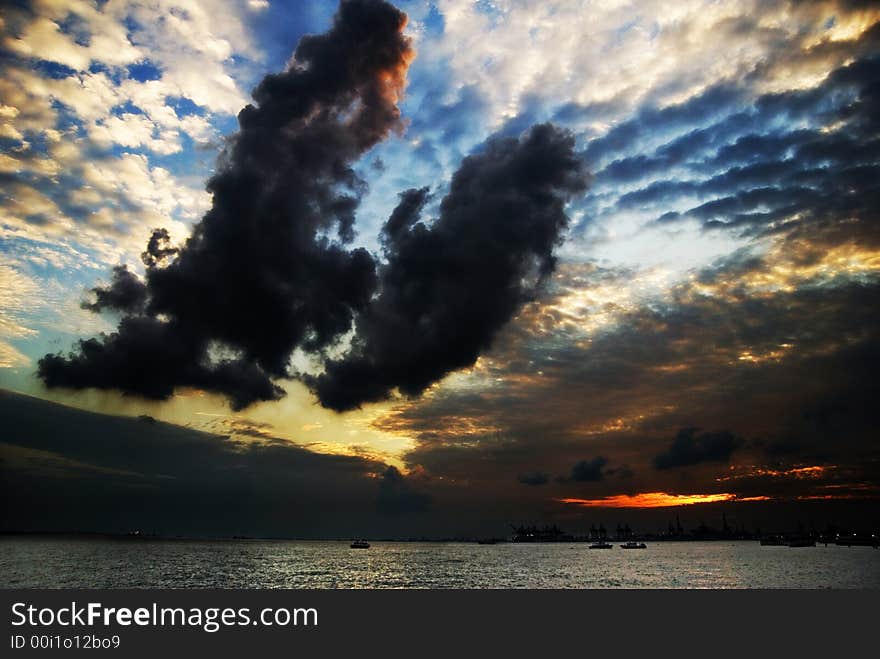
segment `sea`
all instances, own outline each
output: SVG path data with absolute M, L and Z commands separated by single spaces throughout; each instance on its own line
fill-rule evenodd
M 587 543 L 499 544 L 407 542 L 372 542 L 370 549 L 351 549 L 348 542 L 267 540 L 172 540 L 7 536 L 0 539 L 0 588 L 74 588 L 425 589 L 685 589 L 706 588 L 729 589 L 880 589 L 880 550 L 869 547 L 822 546 L 799 548 L 760 545 L 757 541 L 651 542 L 646 549 L 589 549 Z

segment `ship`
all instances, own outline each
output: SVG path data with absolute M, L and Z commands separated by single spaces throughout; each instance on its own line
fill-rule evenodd
M 350 544 L 350 548 L 355 549 L 366 549 L 370 548 L 370 543 L 365 540 L 359 539 L 360 540 L 355 540 Z
M 623 549 L 646 549 L 647 545 L 643 542 L 639 542 L 630 540 L 624 543 L 619 546 Z
M 535 542 L 570 542 L 574 541 L 574 536 L 564 532 L 555 525 L 551 526 L 546 526 L 541 527 L 533 526 L 522 526 L 516 527 L 512 525 L 513 533 L 511 540 L 516 543 Z
M 613 545 L 604 540 L 599 540 L 589 545 L 589 549 L 609 549 L 613 548 Z

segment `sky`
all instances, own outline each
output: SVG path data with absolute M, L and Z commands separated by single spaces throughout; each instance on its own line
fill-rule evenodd
M 880 521 L 880 453 L 876 413 L 880 275 L 880 10 L 862 1 L 411 1 L 153 0 L 23 0 L 6 4 L 0 19 L 0 372 L 4 487 L 21 505 L 4 508 L 4 528 L 120 530 L 133 522 L 122 511 L 141 510 L 140 526 L 178 533 L 268 533 L 286 536 L 499 534 L 509 523 L 554 521 L 574 532 L 601 518 L 661 529 L 674 516 L 717 524 L 721 512 L 747 526 Z

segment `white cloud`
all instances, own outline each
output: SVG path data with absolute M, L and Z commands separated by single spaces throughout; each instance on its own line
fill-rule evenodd
M 85 0 L 34 0 L 33 14 L 21 15 L 17 21 L 0 22 L 0 43 L 19 60 L 9 59 L 0 77 L 0 135 L 18 144 L 0 154 L 0 171 L 19 179 L 0 194 L 0 235 L 9 240 L 28 241 L 27 262 L 46 261 L 44 250 L 52 248 L 56 263 L 71 267 L 123 261 L 135 264 L 152 227 L 165 226 L 179 240 L 184 240 L 189 228 L 209 207 L 210 199 L 199 176 L 180 180 L 167 169 L 154 165 L 154 157 L 175 154 L 184 149 L 183 135 L 198 143 L 211 143 L 217 135 L 213 123 L 218 114 L 236 113 L 247 101 L 235 77 L 243 59 L 260 59 L 239 16 L 248 10 L 235 0 L 110 0 L 99 5 Z M 123 66 L 147 60 L 158 68 L 159 79 L 139 80 L 130 77 Z M 32 64 L 41 59 L 70 67 L 74 74 L 49 76 Z M 201 113 L 179 115 L 170 102 L 184 97 L 202 108 Z M 58 253 L 88 258 L 57 258 Z
M 196 115 L 188 115 L 179 120 L 179 125 L 181 130 L 186 133 L 197 143 L 206 143 L 212 140 L 216 136 L 217 132 L 208 120 L 204 117 Z
M 497 0 L 487 13 L 485 5 L 467 0 L 438 0 L 445 21 L 442 37 L 420 49 L 420 55 L 449 61 L 457 88 L 475 84 L 490 102 L 487 126 L 495 129 L 504 119 L 518 115 L 525 97 L 531 94 L 550 102 L 574 102 L 582 104 L 613 101 L 621 103 L 619 116 L 624 116 L 634 105 L 647 101 L 660 105 L 679 103 L 722 80 L 739 80 L 748 72 L 776 57 L 788 57 L 787 68 L 765 72 L 760 84 L 778 89 L 798 87 L 800 78 L 816 79 L 840 64 L 845 55 L 830 52 L 820 59 L 791 57 L 833 35 L 827 28 L 827 22 L 833 15 L 847 37 L 857 36 L 871 21 L 832 2 L 806 3 L 809 7 L 779 3 L 685 0 L 673 3 L 648 0 L 617 0 L 602 2 L 587 0 Z
M 235 77 L 241 71 L 242 59 L 253 61 L 262 57 L 252 44 L 241 17 L 244 7 L 234 0 L 156 0 L 147 4 L 138 0 L 110 0 L 99 7 L 83 0 L 35 0 L 33 17 L 14 35 L 9 27 L 1 41 L 8 51 L 25 59 L 20 65 L 8 64 L 0 84 L 0 134 L 23 140 L 29 132 L 38 134 L 54 129 L 58 114 L 53 105 L 59 102 L 83 123 L 86 132 L 101 145 L 116 144 L 127 147 L 140 147 L 164 156 L 180 149 L 183 132 L 197 141 L 207 141 L 214 135 L 210 125 L 213 113 L 236 114 L 248 101 Z M 27 65 L 27 61 L 47 60 L 72 68 L 75 74 L 60 78 L 43 75 Z M 202 118 L 179 117 L 167 101 L 178 96 L 189 99 L 208 113 Z M 159 79 L 142 81 L 130 78 L 122 67 L 147 60 L 159 69 Z M 59 27 L 76 16 L 77 33 Z M 118 85 L 105 69 L 124 79 Z M 140 113 L 127 111 L 133 105 Z
M 38 335 L 41 327 L 60 328 L 73 334 L 90 334 L 110 330 L 112 326 L 108 320 L 82 309 L 79 304 L 83 290 L 71 295 L 70 284 L 53 276 L 37 276 L 29 273 L 29 265 L 44 265 L 37 260 L 15 267 L 0 263 L 0 369 L 6 368 L 10 369 L 31 366 L 31 360 L 23 351 L 13 345 L 15 341 L 29 339 Z M 42 251 L 50 262 L 55 260 L 54 250 L 48 248 Z
M 683 0 L 673 3 L 657 0 L 495 0 L 489 4 L 467 0 L 439 0 L 436 4 L 443 17 L 443 30 L 439 37 L 421 29 L 417 67 L 424 71 L 451 71 L 443 103 L 455 102 L 465 88 L 475 88 L 488 104 L 473 116 L 478 128 L 461 137 L 458 144 L 436 143 L 438 163 L 449 170 L 448 152 L 466 151 L 534 103 L 551 111 L 567 104 L 607 104 L 608 110 L 602 118 L 572 119 L 572 125 L 585 140 L 601 136 L 645 105 L 662 107 L 687 101 L 714 85 L 724 81 L 744 86 L 746 97 L 813 86 L 853 55 L 853 47 L 826 47 L 858 36 L 880 17 L 879 9 L 856 9 L 833 0 L 811 3 L 766 3 L 759 0 Z M 614 264 L 628 264 L 663 255 L 678 271 L 704 263 L 737 246 L 730 239 L 709 241 L 694 227 L 646 231 L 646 223 L 657 215 L 633 217 L 617 212 L 590 226 L 605 235 L 569 240 L 562 252 L 567 259 L 606 258 Z M 669 140 L 671 135 L 646 135 L 637 148 L 645 148 L 652 140 Z M 700 118 L 676 130 L 691 130 L 700 126 Z M 391 168 L 411 172 L 419 165 L 397 166 Z M 616 188 L 612 195 L 615 200 L 624 189 Z M 386 148 L 382 157 L 394 155 Z
M 147 115 L 130 113 L 123 113 L 122 115 L 110 117 L 97 121 L 90 131 L 90 136 L 99 144 L 110 146 L 114 144 L 126 147 L 144 147 L 155 153 L 166 155 L 178 152 L 182 149 L 179 140 L 179 132 L 175 130 L 161 130 Z
M 65 267 L 96 266 L 126 262 L 138 268 L 140 254 L 152 229 L 161 226 L 166 227 L 177 242 L 185 239 L 189 228 L 209 207 L 210 197 L 203 189 L 191 187 L 178 181 L 168 170 L 151 165 L 148 157 L 142 154 L 125 153 L 120 156 L 84 160 L 74 148 L 76 161 L 62 163 L 49 159 L 31 161 L 13 161 L 16 170 L 32 173 L 44 167 L 43 160 L 53 163 L 52 174 L 62 169 L 80 182 L 72 187 L 48 185 L 39 189 L 33 184 L 20 182 L 7 187 L 0 208 L 0 236 L 10 240 L 25 240 L 31 243 L 30 251 L 39 246 L 51 246 L 79 256 L 65 263 Z M 84 215 L 74 216 L 62 209 L 72 207 L 84 208 Z M 62 143 L 61 152 L 67 151 L 73 142 Z M 8 163 L 0 156 L 0 172 Z M 83 253 L 92 254 L 88 259 L 81 259 Z
M 36 331 L 24 325 L 22 317 L 29 307 L 29 298 L 38 291 L 38 286 L 33 280 L 23 275 L 17 270 L 6 265 L 0 265 L 0 368 L 10 368 L 25 366 L 29 363 L 29 359 L 9 342 L 9 341 L 35 335 Z

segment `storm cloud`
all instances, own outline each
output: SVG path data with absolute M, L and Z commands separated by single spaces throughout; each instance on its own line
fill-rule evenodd
M 653 461 L 655 468 L 660 469 L 668 469 L 677 467 L 697 465 L 706 462 L 727 462 L 734 451 L 742 444 L 742 440 L 727 431 L 709 432 L 698 433 L 698 428 L 686 428 L 680 430 L 667 451 L 656 456 Z
M 608 461 L 605 457 L 600 456 L 590 460 L 581 460 L 572 467 L 571 476 L 571 480 L 578 482 L 590 482 L 601 481 L 604 477 L 603 469 L 606 465 Z
M 534 293 L 555 266 L 554 250 L 568 224 L 566 202 L 586 189 L 588 176 L 574 149 L 574 136 L 549 124 L 536 125 L 520 137 L 494 137 L 462 162 L 433 222 L 418 221 L 431 193 L 428 188 L 406 190 L 379 235 L 386 261 L 380 262 L 366 250 L 345 247 L 354 237 L 355 212 L 366 186 L 351 167 L 359 157 L 402 125 L 397 107 L 413 51 L 401 32 L 407 17 L 389 5 L 375 0 L 344 0 L 328 33 L 302 38 L 288 71 L 266 77 L 253 92 L 255 103 L 239 113 L 240 130 L 220 160 L 219 171 L 208 183 L 214 204 L 181 249 L 173 246 L 165 229 L 155 230 L 142 257 L 147 270 L 145 283 L 119 267 L 109 287 L 93 289 L 95 300 L 84 305 L 93 311 L 114 310 L 125 314 L 114 333 L 82 341 L 69 355 L 50 354 L 40 359 L 38 373 L 48 387 L 115 389 L 155 399 L 168 399 L 178 387 L 193 387 L 226 395 L 234 409 L 284 396 L 277 379 L 301 377 L 326 407 L 341 412 L 400 393 L 414 397 L 450 372 L 473 365 L 498 331 Z M 324 373 L 292 373 L 288 365 L 296 348 L 324 360 Z M 325 353 L 354 327 L 350 348 L 344 356 L 328 360 Z
M 111 284 L 105 287 L 96 287 L 91 290 L 95 297 L 94 301 L 85 301 L 81 303 L 82 308 L 98 313 L 105 309 L 122 310 L 128 312 L 134 312 L 142 309 L 147 297 L 147 292 L 141 281 L 125 266 L 116 266 L 113 270 Z
M 382 475 L 380 480 L 377 504 L 379 512 L 393 515 L 402 514 L 421 513 L 428 509 L 431 501 L 430 496 L 417 490 L 395 466 L 388 466 Z
M 549 482 L 549 478 L 545 473 L 538 471 L 533 471 L 520 474 L 517 477 L 517 481 L 522 484 L 530 486 L 539 486 L 547 484 Z
M 502 488 L 512 475 L 535 471 L 560 475 L 540 490 L 559 497 L 604 496 L 642 492 L 726 492 L 741 497 L 770 497 L 778 502 L 804 496 L 804 501 L 845 501 L 876 496 L 877 449 L 872 434 L 877 422 L 876 335 L 867 329 L 877 325 L 877 283 L 824 277 L 813 260 L 824 255 L 796 251 L 793 242 L 780 266 L 777 255 L 761 258 L 744 255 L 700 272 L 692 280 L 679 285 L 668 299 L 621 310 L 614 322 L 575 346 L 586 320 L 566 318 L 553 294 L 566 296 L 572 280 L 582 287 L 613 288 L 632 275 L 564 266 L 557 271 L 542 302 L 532 305 L 501 332 L 495 346 L 481 361 L 479 372 L 461 386 L 442 389 L 427 398 L 400 406 L 376 423 L 383 430 L 417 438 L 406 463 L 441 479 L 480 481 Z M 807 273 L 820 272 L 817 281 L 755 295 L 753 286 L 766 284 L 770 274 L 795 262 Z M 598 454 L 609 460 L 601 467 L 590 458 Z M 575 475 L 595 477 L 576 481 Z
M 48 387 L 111 388 L 152 398 L 167 399 L 176 387 L 189 386 L 225 394 L 235 409 L 284 395 L 273 379 L 287 376 L 288 359 L 294 349 L 321 350 L 351 328 L 353 315 L 365 308 L 376 285 L 375 261 L 366 250 L 346 248 L 354 235 L 354 213 L 366 185 L 352 169 L 352 163 L 401 124 L 397 103 L 404 89 L 407 67 L 414 55 L 409 39 L 402 34 L 407 16 L 382 0 L 344 0 L 326 34 L 302 37 L 288 71 L 265 77 L 252 93 L 256 103 L 239 112 L 239 130 L 218 162 L 218 171 L 207 184 L 214 203 L 180 251 L 169 245 L 167 232 L 155 231 L 144 255 L 147 279 L 141 284 L 125 271 L 117 271 L 109 288 L 96 290 L 92 310 L 114 309 L 127 314 L 114 333 L 83 341 L 71 355 L 48 355 L 39 362 L 39 375 Z
M 327 362 L 326 373 L 310 381 L 323 405 L 340 411 L 355 408 L 362 403 L 387 399 L 395 388 L 407 396 L 416 396 L 449 372 L 473 365 L 482 351 L 489 348 L 496 333 L 533 294 L 555 265 L 554 251 L 568 222 L 564 204 L 574 195 L 584 191 L 588 178 L 581 161 L 575 156 L 573 135 L 547 124 L 537 125 L 520 138 L 495 138 L 488 141 L 483 152 L 467 157 L 451 180 L 450 191 L 441 201 L 439 217 L 430 224 L 414 222 L 413 214 L 420 206 L 424 191 L 407 192 L 383 230 L 388 262 L 380 271 L 379 295 L 359 320 L 351 351 L 344 358 Z
M 389 493 L 378 477 L 388 468 L 383 463 L 363 457 L 322 454 L 270 436 L 236 438 L 197 431 L 143 417 L 136 419 L 87 412 L 0 390 L 0 405 L 5 431 L 0 444 L 0 528 L 4 531 L 93 531 L 125 533 L 135 528 L 170 535 L 253 535 L 317 537 L 349 536 L 368 519 L 372 528 L 382 528 Z M 394 494 L 411 492 L 404 476 L 399 473 Z

